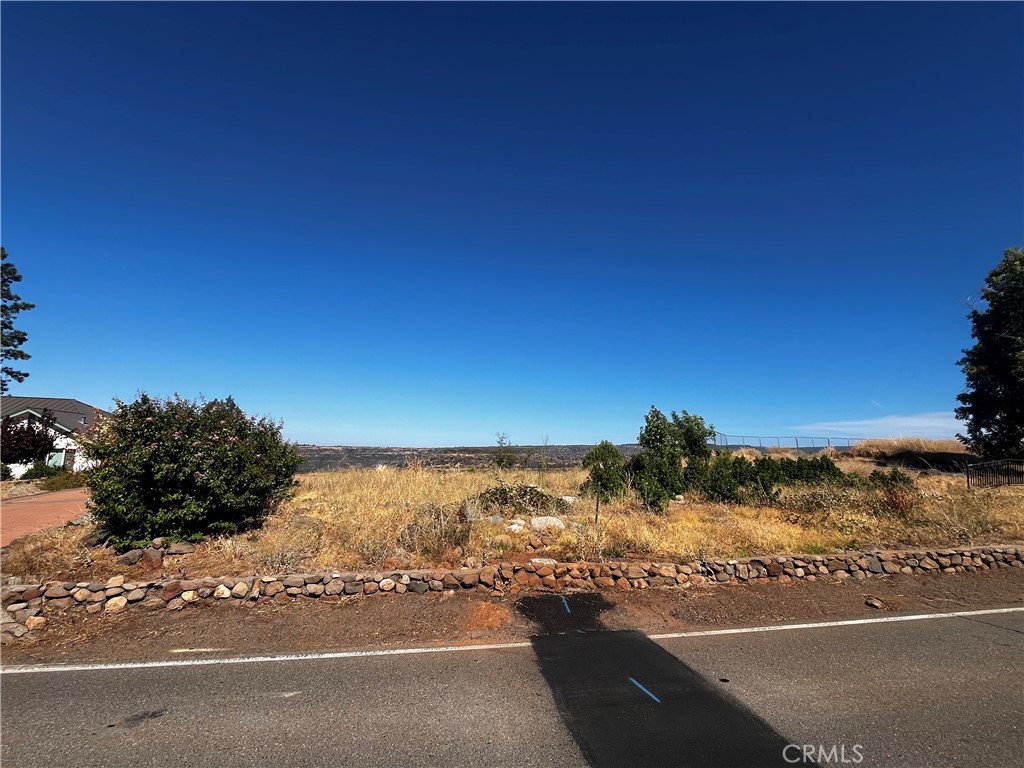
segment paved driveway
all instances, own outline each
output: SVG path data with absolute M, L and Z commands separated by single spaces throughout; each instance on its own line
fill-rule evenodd
M 13 499 L 0 503 L 0 546 L 6 546 L 15 539 L 37 531 L 62 525 L 80 516 L 85 513 L 88 493 L 85 489 L 73 489 Z

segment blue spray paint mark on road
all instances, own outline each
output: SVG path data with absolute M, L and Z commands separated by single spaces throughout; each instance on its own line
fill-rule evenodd
M 660 704 L 661 700 L 653 694 L 647 689 L 632 677 L 626 678 L 647 695 L 656 702 Z
M 565 609 L 567 613 L 571 613 L 571 610 L 567 600 L 564 596 L 560 599 L 562 599 Z

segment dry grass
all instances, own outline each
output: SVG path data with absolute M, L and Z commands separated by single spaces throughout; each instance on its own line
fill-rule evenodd
M 917 489 L 890 494 L 868 488 L 806 487 L 785 488 L 777 506 L 751 506 L 707 503 L 694 498 L 672 503 L 665 515 L 650 514 L 631 496 L 602 506 L 600 519 L 595 525 L 593 499 L 579 499 L 564 517 L 568 527 L 546 554 L 554 557 L 591 560 L 624 557 L 679 560 L 701 556 L 735 557 L 777 553 L 821 553 L 868 547 L 930 546 L 1024 540 L 1024 488 L 966 489 L 962 475 L 907 472 L 917 479 Z M 506 523 L 482 519 L 460 529 L 455 516 L 461 502 L 498 483 L 495 472 L 441 471 L 414 467 L 315 473 L 300 476 L 295 495 L 258 530 L 202 543 L 194 555 L 165 559 L 164 569 L 172 574 L 185 567 L 189 576 L 246 574 L 306 570 L 420 567 L 468 557 L 522 557 L 530 533 L 510 533 Z M 142 574 L 118 564 L 110 550 L 83 547 L 78 541 L 90 528 L 68 526 L 27 537 L 9 547 L 2 565 L 3 574 L 74 580 L 121 573 L 129 577 Z M 575 495 L 586 474 L 580 469 L 546 472 L 514 471 L 499 473 L 504 482 L 534 483 L 554 496 Z M 867 474 L 878 465 L 864 458 L 843 458 L 843 470 Z
M 853 456 L 877 459 L 885 459 L 900 454 L 937 454 L 950 453 L 967 455 L 969 452 L 964 445 L 957 440 L 953 439 L 940 440 L 915 437 L 899 437 L 890 439 L 879 439 L 865 440 L 855 443 L 852 449 Z
M 9 480 L 7 481 L 0 481 L 0 501 L 41 493 L 43 490 L 41 486 L 43 480 Z

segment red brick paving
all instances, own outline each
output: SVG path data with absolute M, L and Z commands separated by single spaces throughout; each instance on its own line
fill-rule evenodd
M 88 492 L 84 489 L 72 489 L 13 499 L 0 502 L 0 546 L 6 546 L 15 539 L 37 531 L 62 525 L 85 514 Z

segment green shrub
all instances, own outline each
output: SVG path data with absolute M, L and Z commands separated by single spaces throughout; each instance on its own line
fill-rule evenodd
M 712 501 L 731 502 L 737 502 L 741 500 L 740 493 L 741 481 L 749 481 L 749 462 L 743 457 L 734 458 L 731 453 L 723 452 L 715 455 L 710 463 L 703 479 L 701 490 L 706 498 Z
M 846 481 L 847 475 L 830 458 L 824 456 L 815 458 L 809 458 L 799 457 L 795 460 L 787 458 L 781 458 L 776 462 L 781 474 L 781 482 L 789 484 L 796 483 L 804 483 L 813 485 L 830 484 L 841 484 Z
M 62 471 L 52 476 L 47 478 L 40 483 L 40 487 L 46 491 L 53 491 L 66 490 L 78 488 L 85 486 L 87 482 L 87 474 L 84 472 L 72 472 Z
M 143 394 L 133 403 L 118 402 L 112 415 L 96 423 L 85 441 L 86 455 L 100 464 L 89 472 L 90 508 L 119 549 L 144 545 L 157 536 L 198 541 L 203 535 L 233 532 L 258 525 L 279 501 L 286 497 L 293 483 L 293 476 L 301 460 L 295 448 L 282 440 L 280 425 L 265 418 L 248 417 L 231 399 L 194 402 L 178 397 L 162 400 Z
M 621 451 L 612 443 L 606 440 L 601 442 L 587 453 L 583 460 L 583 467 L 589 471 L 589 478 L 581 486 L 581 495 L 595 495 L 598 488 L 601 501 L 606 502 L 612 498 L 624 496 L 626 490 L 625 459 Z
M 715 455 L 709 465 L 701 486 L 704 497 L 713 501 L 755 504 L 768 504 L 778 500 L 780 494 L 775 486 L 786 481 L 775 460 L 760 458 L 752 462 L 743 457 L 724 452 Z
M 47 465 L 44 461 L 35 461 L 29 468 L 19 479 L 28 480 L 51 478 L 62 473 L 63 469 Z
M 868 476 L 868 482 L 871 486 L 885 490 L 894 489 L 913 489 L 915 485 L 913 478 L 896 468 L 892 468 L 887 472 L 880 470 L 875 470 Z
M 13 479 L 13 475 L 10 467 L 6 464 L 0 464 L 0 480 L 9 480 Z
M 634 488 L 647 507 L 662 510 L 671 498 L 687 489 L 701 487 L 711 455 L 709 441 L 716 435 L 713 426 L 706 425 L 702 417 L 684 411 L 680 414 L 673 411 L 671 421 L 653 405 L 645 418 L 645 425 L 637 438 L 642 450 L 629 461 L 627 468 Z

